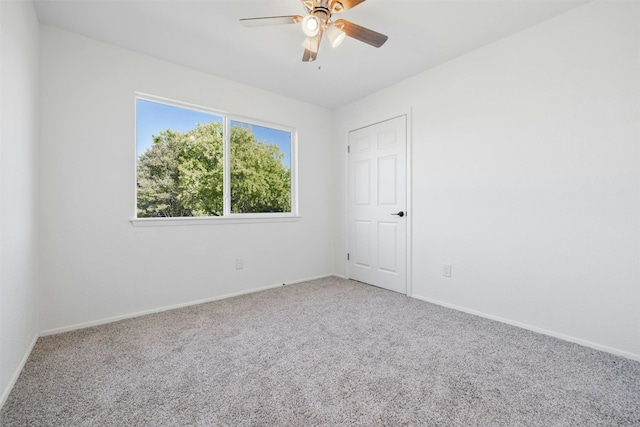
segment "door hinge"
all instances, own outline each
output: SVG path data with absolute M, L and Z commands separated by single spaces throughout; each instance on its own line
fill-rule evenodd
M 347 253 L 347 260 L 350 260 L 350 255 L 351 254 Z
M 348 145 L 347 148 L 347 152 L 350 153 L 350 145 Z

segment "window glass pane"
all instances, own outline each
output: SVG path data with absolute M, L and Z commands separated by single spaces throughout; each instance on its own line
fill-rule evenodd
M 136 99 L 137 163 L 137 217 L 171 217 L 216 216 L 223 215 L 223 117 L 205 112 L 141 99 Z
M 231 213 L 239 213 L 291 212 L 291 132 L 237 121 L 231 121 L 230 154 Z

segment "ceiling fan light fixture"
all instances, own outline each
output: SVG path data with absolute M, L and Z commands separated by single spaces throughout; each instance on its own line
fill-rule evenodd
M 284 24 L 300 24 L 304 34 L 305 38 L 302 44 L 305 48 L 302 59 L 303 62 L 311 62 L 316 60 L 324 34 L 327 33 L 327 40 L 333 48 L 338 47 L 347 36 L 377 48 L 381 47 L 387 40 L 388 36 L 343 19 L 338 19 L 332 23 L 332 14 L 351 9 L 367 0 L 296 0 L 301 2 L 307 15 L 284 15 L 239 19 L 242 25 L 249 27 Z
M 301 23 L 302 29 L 304 33 L 307 37 L 315 37 L 319 33 L 320 29 L 320 20 L 315 16 L 310 14 L 303 18 Z
M 344 40 L 346 36 L 345 32 L 340 29 L 335 23 L 330 23 L 327 27 L 326 33 L 332 47 L 334 48 L 339 46 Z
M 318 36 L 314 36 L 316 37 L 308 37 L 302 42 L 302 46 L 306 49 L 314 53 L 318 52 L 319 45 L 318 40 Z

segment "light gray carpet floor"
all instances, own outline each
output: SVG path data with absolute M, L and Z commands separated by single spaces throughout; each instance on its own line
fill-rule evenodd
M 640 426 L 640 363 L 493 321 L 454 311 L 362 284 L 335 278 L 329 278 L 47 337 L 40 338 L 0 414 L 1 426 L 345 426 Z

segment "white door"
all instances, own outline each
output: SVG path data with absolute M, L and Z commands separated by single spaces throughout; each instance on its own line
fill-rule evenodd
M 407 265 L 406 244 L 407 240 L 406 189 L 406 115 L 392 119 L 350 132 L 348 137 L 349 145 L 349 243 L 349 278 L 405 294 L 407 293 L 406 275 Z

